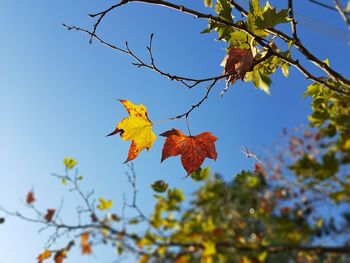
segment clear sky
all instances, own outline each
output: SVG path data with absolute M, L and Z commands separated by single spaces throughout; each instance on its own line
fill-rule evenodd
M 53 172 L 63 172 L 62 160 L 66 155 L 78 159 L 80 173 L 85 176 L 83 186 L 84 190 L 95 189 L 96 196 L 114 200 L 115 212 L 120 213 L 123 193 L 128 192 L 129 187 L 124 173 L 128 168 L 123 164 L 130 146 L 118 137 L 104 138 L 127 113 L 116 99 L 126 99 L 138 104 L 142 103 L 147 107 L 151 120 L 155 122 L 184 112 L 204 94 L 204 88 L 189 90 L 150 71 L 134 67 L 130 58 L 93 42 L 90 46 L 87 35 L 76 32 L 69 32 L 62 27 L 61 22 L 90 29 L 94 21 L 88 17 L 88 13 L 99 11 L 111 5 L 113 1 L 70 0 L 52 1 L 35 0 L 31 1 L 1 0 L 0 85 L 0 162 L 1 172 L 0 205 L 10 210 L 19 210 L 25 214 L 35 216 L 23 205 L 27 191 L 34 189 L 40 209 L 57 207 L 64 195 L 64 204 L 68 209 L 62 213 L 70 220 L 76 219 L 72 215 L 75 199 L 59 182 L 49 175 Z M 204 165 L 210 165 L 212 170 L 221 173 L 228 181 L 238 170 L 251 168 L 252 164 L 239 151 L 244 145 L 262 155 L 264 147 L 279 139 L 283 127 L 291 128 L 308 122 L 306 117 L 310 111 L 308 100 L 303 99 L 302 94 L 308 84 L 298 72 L 291 70 L 290 79 L 285 79 L 280 72 L 274 75 L 270 96 L 253 88 L 251 84 L 237 82 L 221 99 L 219 95 L 224 86 L 224 82 L 220 83 L 205 103 L 190 116 L 192 134 L 209 131 L 219 138 L 217 145 L 218 161 L 206 160 Z M 222 73 L 221 61 L 225 54 L 225 45 L 215 41 L 215 34 L 199 35 L 207 23 L 170 10 L 138 4 L 131 4 L 112 13 L 105 18 L 98 31 L 99 35 L 113 44 L 121 45 L 127 40 L 132 49 L 143 58 L 147 58 L 146 48 L 150 34 L 154 33 L 154 53 L 157 64 L 166 71 L 197 77 L 213 76 Z M 335 68 L 349 75 L 348 67 L 349 51 L 347 29 L 338 14 L 324 10 L 305 1 L 295 1 L 297 18 L 304 29 L 299 31 L 300 37 L 317 56 L 324 59 L 329 58 Z M 178 158 L 171 158 L 159 164 L 163 139 L 159 136 L 150 152 L 142 152 L 134 163 L 137 174 L 140 206 L 148 213 L 152 208 L 152 192 L 149 186 L 155 180 L 162 179 L 188 193 L 194 191 L 198 185 L 189 178 L 183 179 L 185 173 Z M 42 251 L 49 232 L 45 231 L 38 234 L 39 226 L 7 216 L 6 223 L 0 226 L 0 263 L 34 262 L 37 255 Z M 110 262 L 115 252 L 110 249 L 91 257 L 77 259 L 78 249 L 74 249 L 65 262 Z M 154 128 L 157 135 L 173 127 L 186 131 L 185 120 L 180 120 L 160 124 Z M 181 1 L 187 6 L 203 10 L 202 1 Z

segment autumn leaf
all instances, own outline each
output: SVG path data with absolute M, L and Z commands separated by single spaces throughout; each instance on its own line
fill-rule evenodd
M 132 141 L 126 162 L 135 159 L 143 149 L 149 150 L 153 144 L 156 139 L 156 135 L 153 133 L 152 128 L 153 124 L 148 117 L 147 110 L 143 104 L 135 105 L 129 101 L 125 100 L 119 100 L 123 105 L 129 114 L 129 117 L 125 118 L 119 122 L 115 130 L 111 133 L 106 136 L 114 135 L 119 133 L 121 137 L 124 141 Z
M 70 241 L 65 248 L 62 249 L 57 251 L 55 254 L 54 259 L 55 263 L 62 263 L 64 258 L 66 258 L 68 253 L 74 244 L 74 241 Z
M 253 55 L 251 49 L 231 48 L 229 48 L 227 54 L 220 65 L 224 67 L 224 74 L 235 74 L 230 76 L 227 79 L 229 83 L 233 85 L 236 81 L 236 80 L 241 79 L 243 80 L 246 73 L 250 70 L 253 65 L 254 60 Z
M 55 213 L 55 209 L 47 209 L 47 213 L 46 213 L 45 217 L 44 217 L 47 222 L 51 222 L 53 217 Z
M 109 210 L 112 206 L 113 203 L 112 200 L 108 200 L 108 201 L 103 198 L 99 198 L 99 202 L 100 202 L 98 206 L 97 204 L 97 208 L 102 211 Z
M 89 242 L 89 234 L 90 233 L 86 232 L 82 234 L 81 234 L 80 238 L 80 242 L 82 250 L 82 254 L 90 254 L 92 253 L 92 249 Z
M 37 258 L 38 259 L 38 263 L 41 263 L 46 259 L 50 258 L 52 254 L 50 250 L 45 250 L 44 252 L 40 254 Z
M 97 219 L 96 213 L 95 215 L 94 213 L 90 215 L 90 217 L 91 221 L 95 223 L 96 222 L 98 222 L 98 217 Z
M 255 163 L 254 166 L 254 172 L 260 171 L 262 168 L 260 163 Z
M 206 157 L 216 160 L 217 156 L 217 153 L 215 149 L 215 141 L 218 139 L 209 132 L 200 133 L 202 134 L 195 136 L 188 136 L 184 135 L 181 131 L 174 129 L 161 133 L 161 136 L 166 137 L 162 152 L 162 157 L 161 161 L 163 161 L 169 157 L 174 156 L 181 155 L 181 160 L 182 164 L 188 175 L 198 170 L 201 165 Z
M 67 254 L 68 253 L 64 250 L 59 250 L 61 251 L 56 252 L 55 257 L 54 256 L 55 263 L 62 263 L 64 258 L 66 258 Z
M 29 205 L 33 203 L 33 201 L 34 203 L 36 199 L 35 198 L 33 191 L 29 191 L 27 194 L 26 201 L 28 205 L 29 203 Z

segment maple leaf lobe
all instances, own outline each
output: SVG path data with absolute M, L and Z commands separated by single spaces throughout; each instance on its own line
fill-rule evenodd
M 173 129 L 160 134 L 160 136 L 167 137 L 163 147 L 161 161 L 163 161 L 169 157 L 181 155 L 181 162 L 188 175 L 192 173 L 199 169 L 205 158 L 209 158 L 215 160 L 217 159 L 217 153 L 215 149 L 215 142 L 218 139 L 209 132 L 204 132 L 198 135 L 194 136 L 187 136 L 183 134 L 180 130 Z

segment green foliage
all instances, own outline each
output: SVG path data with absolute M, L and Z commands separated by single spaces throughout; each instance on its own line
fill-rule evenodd
M 210 168 L 208 165 L 205 169 L 199 168 L 198 170 L 191 174 L 190 175 L 191 178 L 196 181 L 200 181 L 207 180 L 209 178 L 210 172 Z
M 264 8 L 263 9 L 258 11 L 258 13 L 253 13 L 256 19 L 255 20 L 255 24 L 257 28 L 257 29 L 261 29 L 272 28 L 279 24 L 289 22 L 290 20 L 288 17 L 288 10 L 284 9 L 279 12 L 277 12 L 275 8 L 271 7 L 271 5 L 267 2 Z
M 217 2 L 215 6 L 215 11 L 221 19 L 231 22 L 233 21 L 232 13 L 232 9 L 230 4 L 229 1 L 225 0 L 217 0 Z
M 151 186 L 152 189 L 156 192 L 161 193 L 165 192 L 168 188 L 168 184 L 166 183 L 162 180 L 158 180 L 154 182 Z

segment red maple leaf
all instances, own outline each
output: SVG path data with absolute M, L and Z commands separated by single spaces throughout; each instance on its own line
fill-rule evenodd
M 253 55 L 251 49 L 231 48 L 229 48 L 227 54 L 224 58 L 221 64 L 224 68 L 224 74 L 235 74 L 233 75 L 232 75 L 227 78 L 229 82 L 233 85 L 238 79 L 244 79 L 246 73 L 250 70 L 254 63 L 254 60 Z
M 169 157 L 174 156 L 181 155 L 181 160 L 182 164 L 188 175 L 198 170 L 206 157 L 216 160 L 217 156 L 217 153 L 215 149 L 215 142 L 218 139 L 209 132 L 204 132 L 199 135 L 195 136 L 188 136 L 184 135 L 180 130 L 173 129 L 160 134 L 160 136 L 166 137 L 162 152 L 162 157 L 161 161 L 163 161 Z

